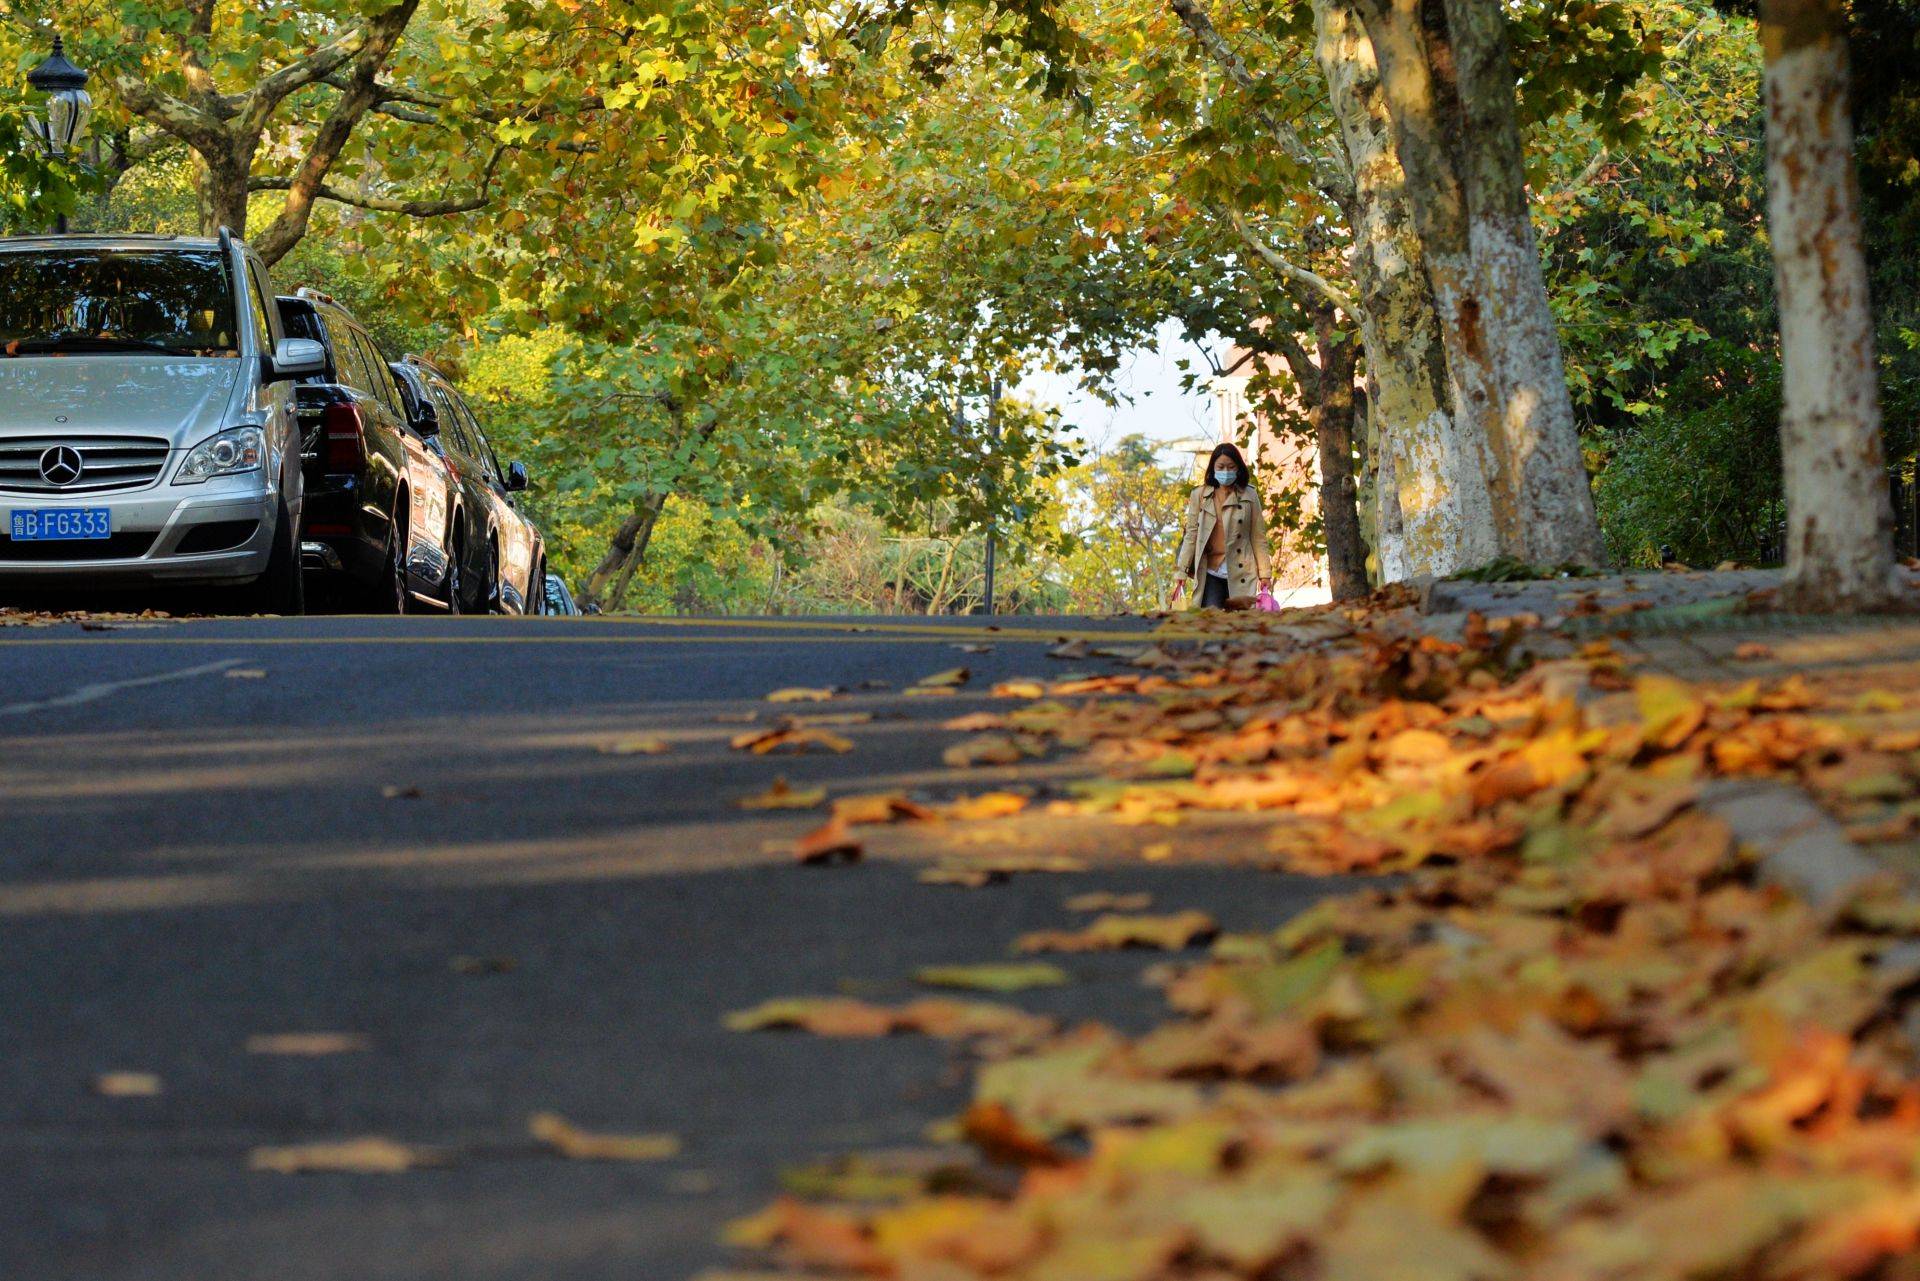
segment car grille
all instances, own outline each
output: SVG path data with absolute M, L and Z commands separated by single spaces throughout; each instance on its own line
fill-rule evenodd
M 84 494 L 138 488 L 150 484 L 163 473 L 171 448 L 166 438 L 119 436 L 51 436 L 47 437 L 0 439 L 0 490 L 18 493 Z M 48 449 L 64 445 L 79 452 L 83 464 L 78 480 L 59 486 L 43 478 L 39 459 Z

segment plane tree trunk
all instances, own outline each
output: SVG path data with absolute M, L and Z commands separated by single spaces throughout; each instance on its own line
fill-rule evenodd
M 1529 218 L 1505 14 L 1497 0 L 1354 0 L 1380 68 L 1380 81 L 1441 333 L 1454 412 L 1486 440 L 1485 466 L 1499 553 L 1535 563 L 1601 563 L 1603 550 L 1565 378 L 1560 347 Z
M 1783 410 L 1780 427 L 1788 514 L 1786 601 L 1794 608 L 1824 611 L 1874 608 L 1889 603 L 1893 590 L 1892 521 L 1885 475 L 1872 317 L 1861 238 L 1849 103 L 1846 21 L 1842 0 L 1761 0 L 1760 13 L 1763 50 L 1769 228 L 1773 246 L 1783 361 Z

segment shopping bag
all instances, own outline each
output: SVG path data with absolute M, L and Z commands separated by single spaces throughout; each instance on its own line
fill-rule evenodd
M 1258 594 L 1255 601 L 1255 609 L 1259 612 L 1278 612 L 1281 607 L 1269 588 L 1263 587 Z

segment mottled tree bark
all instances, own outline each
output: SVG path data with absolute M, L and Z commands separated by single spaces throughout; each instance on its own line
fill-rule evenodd
M 1788 517 L 1787 574 L 1782 596 L 1796 608 L 1821 610 L 1873 608 L 1888 603 L 1893 590 L 1892 520 L 1885 479 L 1872 319 L 1861 241 L 1848 100 L 1846 21 L 1841 0 L 1761 0 L 1768 202 L 1781 330 L 1784 396 L 1781 435 Z
M 1356 500 L 1353 460 L 1354 383 L 1358 364 L 1358 350 L 1352 338 L 1338 332 L 1332 308 L 1321 308 L 1315 318 L 1319 366 L 1319 388 L 1312 407 L 1320 481 L 1320 507 L 1327 552 L 1331 595 L 1336 601 L 1367 596 L 1370 586 Z
M 1484 457 L 1499 552 L 1536 563 L 1600 563 L 1602 547 L 1528 211 L 1504 14 L 1496 0 L 1355 0 L 1378 60 L 1383 89 L 1441 330 L 1454 410 L 1488 442 Z
M 1361 295 L 1358 320 L 1375 393 L 1369 403 L 1377 507 L 1376 546 L 1382 577 L 1389 582 L 1417 574 L 1445 575 L 1486 563 L 1500 554 L 1493 510 L 1485 395 L 1453 384 L 1428 269 L 1428 251 L 1416 229 L 1406 176 L 1396 151 L 1379 62 L 1352 0 L 1316 0 L 1316 50 L 1354 177 L 1351 267 Z
M 1459 153 L 1466 197 L 1470 248 L 1488 310 L 1486 322 L 1499 390 L 1496 424 L 1516 506 L 1524 560 L 1534 563 L 1600 565 L 1605 556 L 1567 381 L 1562 350 L 1531 221 L 1506 12 L 1499 0 L 1445 0 L 1460 106 Z

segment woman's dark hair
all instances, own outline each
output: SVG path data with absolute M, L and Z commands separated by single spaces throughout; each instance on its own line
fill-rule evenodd
M 1224 458 L 1233 464 L 1238 472 L 1239 479 L 1234 488 L 1243 491 L 1251 482 L 1251 472 L 1238 448 L 1234 444 L 1224 442 L 1215 446 L 1209 458 L 1203 480 L 1203 484 L 1210 488 L 1215 486 L 1213 474 L 1219 461 Z

